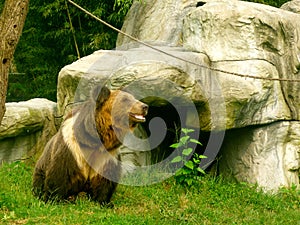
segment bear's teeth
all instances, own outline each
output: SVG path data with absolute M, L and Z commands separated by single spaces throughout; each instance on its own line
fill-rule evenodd
M 136 120 L 136 122 L 145 122 L 146 120 L 144 116 L 144 115 L 139 114 L 129 113 L 129 116 L 133 118 L 132 119 Z
M 144 120 L 144 117 L 140 115 L 134 115 L 135 118 L 139 120 Z

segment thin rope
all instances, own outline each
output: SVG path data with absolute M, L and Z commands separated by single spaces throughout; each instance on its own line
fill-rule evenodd
M 72 23 L 71 16 L 70 14 L 68 5 L 66 0 L 65 1 L 65 3 L 68 17 L 70 25 L 70 28 L 72 33 L 75 46 L 75 47 L 77 54 L 77 58 L 80 59 L 80 53 L 77 42 L 75 32 L 75 30 Z
M 153 46 L 130 35 L 115 27 L 101 19 L 91 13 L 77 4 L 71 0 L 68 0 L 69 2 L 70 3 L 88 15 L 105 25 L 115 31 L 142 45 L 143 45 L 152 49 L 156 51 L 171 57 L 185 62 L 191 64 L 195 65 L 201 68 L 208 69 L 213 71 L 231 75 L 238 76 L 244 78 L 260 79 L 261 80 L 279 81 L 300 82 L 300 79 L 277 78 L 269 78 L 256 76 L 252 75 L 242 74 L 234 72 L 231 72 L 220 69 L 209 67 L 183 58 L 167 52 Z

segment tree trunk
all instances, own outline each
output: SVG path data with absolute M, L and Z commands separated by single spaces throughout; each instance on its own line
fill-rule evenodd
M 5 112 L 5 105 L 7 89 L 9 68 L 18 42 L 22 32 L 28 10 L 29 0 L 6 0 L 4 6 L 0 19 L 0 125 Z

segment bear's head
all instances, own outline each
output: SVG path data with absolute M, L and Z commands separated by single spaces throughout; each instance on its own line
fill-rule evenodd
M 137 124 L 146 121 L 145 117 L 148 111 L 148 105 L 145 104 L 138 100 L 132 95 L 126 92 L 119 90 L 110 90 L 106 87 L 102 87 L 100 92 L 98 95 L 96 102 L 96 117 L 99 118 L 97 123 L 109 125 L 116 131 L 123 132 L 131 131 L 135 128 Z

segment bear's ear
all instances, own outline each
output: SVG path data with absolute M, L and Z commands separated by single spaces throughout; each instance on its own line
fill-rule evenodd
M 95 96 L 96 102 L 96 108 L 98 108 L 102 106 L 105 101 L 109 98 L 111 92 L 110 91 L 106 86 L 101 86 L 103 87 L 97 87 L 94 92 L 95 95 L 99 94 L 97 95 L 99 96 Z

